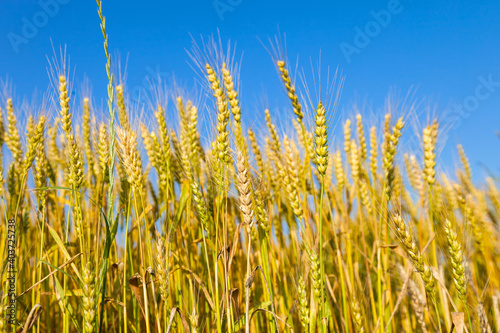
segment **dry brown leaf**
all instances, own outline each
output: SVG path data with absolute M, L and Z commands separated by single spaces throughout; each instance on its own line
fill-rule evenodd
M 450 332 L 450 333 L 454 331 L 452 330 L 455 329 L 455 332 L 458 333 L 463 333 L 464 331 L 464 313 L 462 312 L 451 312 L 452 320 L 452 326 Z
M 170 331 L 172 323 L 173 323 L 175 316 L 176 313 L 178 313 L 181 319 L 181 322 L 185 333 L 189 333 L 190 332 L 189 327 L 189 325 L 186 319 L 179 308 L 177 307 L 173 307 L 170 313 L 169 323 L 167 329 L 167 333 Z
M 129 285 L 134 295 L 138 302 L 140 307 L 143 314 L 144 317 L 145 315 L 144 306 L 142 301 L 140 289 L 143 282 L 143 280 L 142 276 L 138 273 L 136 273 L 136 274 L 129 278 Z
M 30 330 L 36 322 L 42 311 L 42 306 L 38 303 L 33 306 L 27 318 L 25 323 L 22 328 L 22 333 L 25 333 L 30 331 Z M 20 330 L 21 329 L 17 330 L 20 331 Z

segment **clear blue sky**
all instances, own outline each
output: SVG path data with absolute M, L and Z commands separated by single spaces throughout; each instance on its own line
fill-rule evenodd
M 197 78 L 185 51 L 191 47 L 192 35 L 199 41 L 199 37 L 214 34 L 219 30 L 223 41 L 230 39 L 237 44 L 237 55 L 243 54 L 241 70 L 243 112 L 247 111 L 247 119 L 252 120 L 254 110 L 262 105 L 263 94 L 271 108 L 288 106 L 271 58 L 263 45 L 269 46 L 268 39 L 286 33 L 287 57 L 310 73 L 311 60 L 316 63 L 321 52 L 322 66 L 339 67 L 346 76 L 339 117 L 344 118 L 353 102 L 366 103 L 381 117 L 380 108 L 392 87 L 405 94 L 411 87 L 418 87 L 413 97 L 421 103 L 420 111 L 426 104 L 437 105 L 435 113 L 449 126 L 447 144 L 441 155 L 442 169 L 451 169 L 457 158 L 452 148 L 461 141 L 475 168 L 476 175 L 481 174 L 479 162 L 500 173 L 500 141 L 494 133 L 500 130 L 500 6 L 499 0 L 471 1 L 281 1 L 243 0 L 191 1 L 110 1 L 104 0 L 104 12 L 107 19 L 111 54 L 120 53 L 123 65 L 128 54 L 127 86 L 131 89 L 140 90 L 149 71 L 172 74 L 183 83 L 190 84 Z M 18 97 L 31 97 L 34 90 L 45 91 L 49 85 L 47 56 L 52 57 L 51 38 L 55 47 L 66 45 L 77 84 L 86 74 L 92 84 L 95 100 L 104 99 L 106 82 L 101 35 L 95 1 L 56 0 L 29 1 L 25 0 L 0 0 L 0 78 L 12 80 Z M 461 119 L 461 123 L 453 126 L 451 120 Z M 409 127 L 405 135 L 412 136 L 414 131 Z M 28 26 L 37 23 L 36 31 L 30 30 Z M 57 7 L 42 4 L 58 2 Z M 452 115 L 444 116 L 445 109 Z

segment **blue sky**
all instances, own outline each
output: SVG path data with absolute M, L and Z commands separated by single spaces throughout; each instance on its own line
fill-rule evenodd
M 185 49 L 191 49 L 192 37 L 197 40 L 219 32 L 224 43 L 229 39 L 236 44 L 237 59 L 241 58 L 241 95 L 243 110 L 249 122 L 263 124 L 263 106 L 281 110 L 280 122 L 289 128 L 291 112 L 273 63 L 267 50 L 269 39 L 279 35 L 286 43 L 287 55 L 294 70 L 296 62 L 311 79 L 311 63 L 316 67 L 321 53 L 322 69 L 339 67 L 345 78 L 340 109 L 333 119 L 353 118 L 352 104 L 364 105 L 369 120 L 383 117 L 381 109 L 389 92 L 394 89 L 404 96 L 410 89 L 422 122 L 427 119 L 426 105 L 430 107 L 447 128 L 447 140 L 440 156 L 441 170 L 450 171 L 457 160 L 454 145 L 462 143 L 474 167 L 476 176 L 482 175 L 481 164 L 500 174 L 500 141 L 494 132 L 500 130 L 500 1 L 442 1 L 430 2 L 402 0 L 380 1 L 263 1 L 259 0 L 155 1 L 104 1 L 104 13 L 107 19 L 111 55 L 120 54 L 122 67 L 127 59 L 127 85 L 130 91 L 145 91 L 144 79 L 153 73 L 165 73 L 187 87 L 193 85 L 197 77 Z M 28 1 L 24 0 L 1 0 L 0 8 L 0 78 L 12 80 L 18 98 L 30 98 L 35 90 L 45 92 L 51 83 L 47 73 L 48 60 L 53 56 L 52 46 L 66 45 L 77 88 L 85 74 L 92 84 L 94 99 L 100 101 L 106 94 L 105 60 L 95 1 L 59 0 Z M 405 133 L 409 142 L 415 137 L 414 120 Z M 339 126 L 335 131 L 336 136 L 341 135 Z

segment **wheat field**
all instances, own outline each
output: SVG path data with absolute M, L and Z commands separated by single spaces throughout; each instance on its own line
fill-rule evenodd
M 353 332 L 500 332 L 500 294 L 499 253 L 500 193 L 493 178 L 473 183 L 472 171 L 463 148 L 458 146 L 455 154 L 461 162 L 451 174 L 437 173 L 436 157 L 442 130 L 437 117 L 423 124 L 415 150 L 401 144 L 410 122 L 407 112 L 387 103 L 383 118 L 371 122 L 355 111 L 333 129 L 332 115 L 338 106 L 342 85 L 341 77 L 324 96 L 308 99 L 299 93 L 286 56 L 278 52 L 274 60 L 284 93 L 290 100 L 282 128 L 277 127 L 276 116 L 268 110 L 255 110 L 267 125 L 261 128 L 244 123 L 245 106 L 240 108 L 238 67 L 219 56 L 202 55 L 203 47 L 198 48 L 194 57 L 208 97 L 204 107 L 191 97 L 180 94 L 171 98 L 168 107 L 164 98 L 153 99 L 143 111 L 131 106 L 127 86 L 114 77 L 102 4 L 98 2 L 108 79 L 107 102 L 103 110 L 95 108 L 92 95 L 71 99 L 71 81 L 63 64 L 55 72 L 54 106 L 29 115 L 25 129 L 18 124 L 22 102 L 6 95 L 0 113 L 0 174 L 2 279 L 0 305 L 0 332 Z M 201 111 L 210 113 L 211 131 L 204 134 L 198 121 Z M 155 114 L 151 121 L 137 121 L 140 112 Z

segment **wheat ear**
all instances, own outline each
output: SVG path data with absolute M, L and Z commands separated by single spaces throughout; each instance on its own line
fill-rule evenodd
M 436 292 L 435 285 L 435 280 L 430 267 L 426 264 L 424 259 L 422 255 L 418 249 L 416 244 L 411 233 L 407 229 L 405 223 L 400 215 L 395 215 L 393 221 L 394 219 L 394 228 L 398 238 L 406 251 L 410 260 L 415 267 L 419 273 L 424 283 L 427 295 L 431 301 L 431 302 L 435 302 L 435 296 Z

